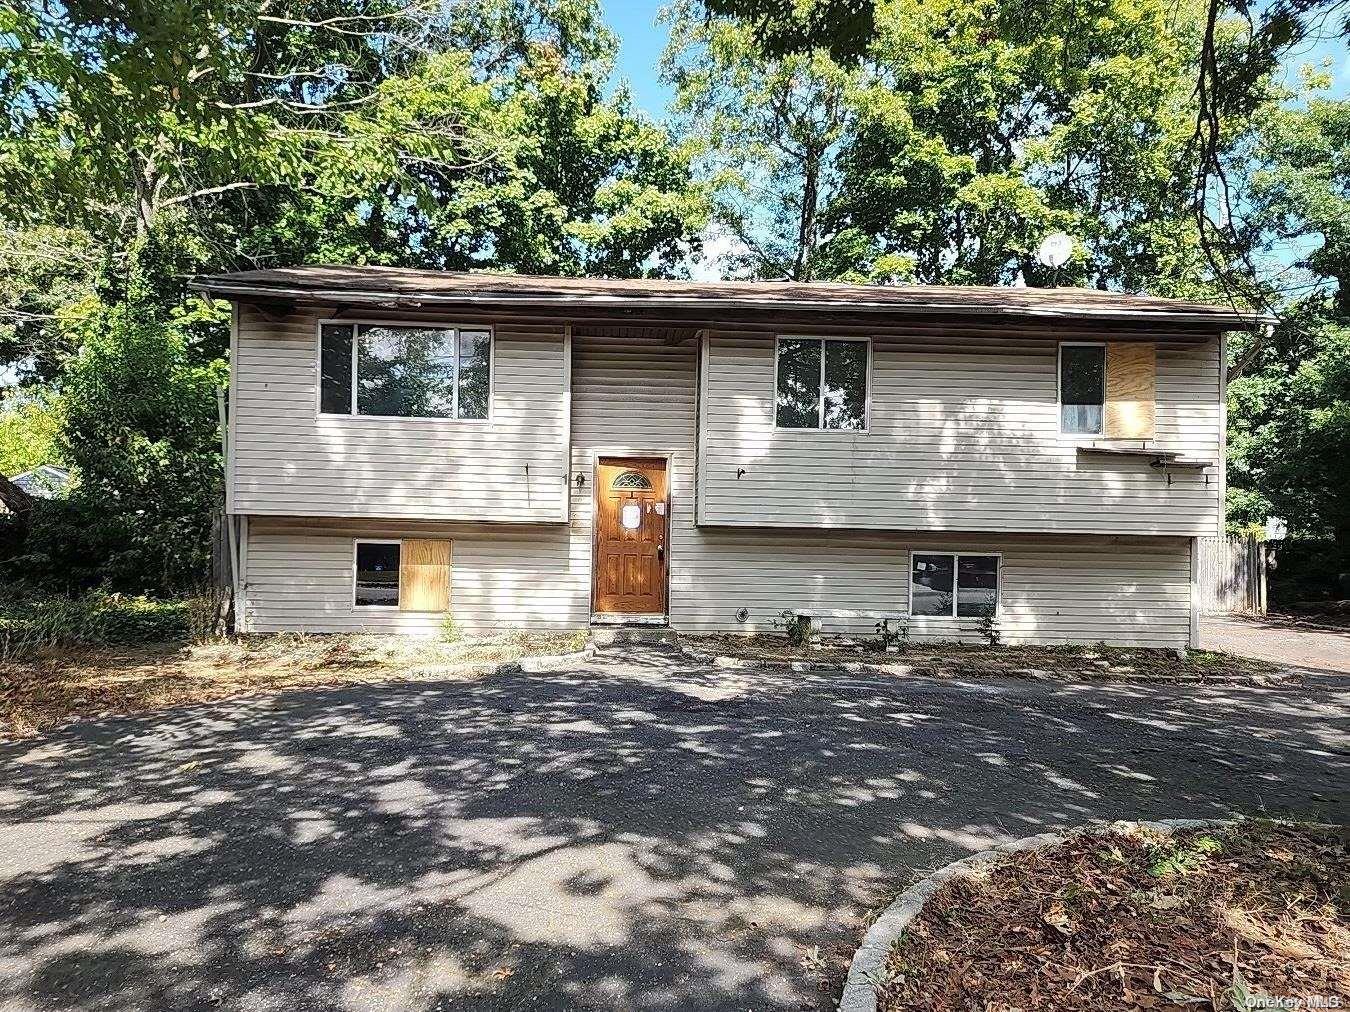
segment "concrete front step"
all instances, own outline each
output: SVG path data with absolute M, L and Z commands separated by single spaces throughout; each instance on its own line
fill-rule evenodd
M 595 646 L 601 648 L 617 645 L 632 644 L 640 644 L 651 645 L 655 644 L 674 645 L 679 642 L 675 631 L 662 627 L 628 626 L 602 627 L 592 627 L 589 642 Z

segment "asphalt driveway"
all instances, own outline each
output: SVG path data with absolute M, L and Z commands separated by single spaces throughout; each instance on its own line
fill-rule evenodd
M 1204 648 L 1281 664 L 1350 674 L 1350 630 L 1331 627 L 1319 628 L 1278 615 L 1251 616 L 1235 615 L 1202 615 L 1200 645 Z
M 820 1006 L 814 946 L 826 955 L 856 940 L 860 915 L 910 870 L 938 864 L 999 840 L 1097 819 L 1271 813 L 1350 821 L 1350 681 L 1330 678 L 1297 688 L 1179 688 L 911 680 L 854 675 L 744 673 L 695 669 L 663 653 L 598 661 L 586 671 L 309 692 L 81 725 L 40 739 L 0 746 L 0 1008 L 755 1009 Z

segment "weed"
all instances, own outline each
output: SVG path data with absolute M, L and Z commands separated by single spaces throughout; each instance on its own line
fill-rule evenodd
M 805 647 L 811 642 L 812 625 L 810 617 L 798 615 L 788 608 L 781 612 L 780 617 L 773 620 L 774 627 L 783 629 L 786 637 L 791 644 L 798 647 Z
M 1155 878 L 1166 878 L 1193 873 L 1203 866 L 1209 856 L 1222 850 L 1222 845 L 1212 836 L 1202 834 L 1185 846 L 1180 845 L 1170 838 L 1150 845 L 1151 860 L 1148 871 Z

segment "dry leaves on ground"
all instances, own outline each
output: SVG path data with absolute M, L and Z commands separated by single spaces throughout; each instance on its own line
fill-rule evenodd
M 688 644 L 701 652 L 768 661 L 794 660 L 856 662 L 902 666 L 908 674 L 933 677 L 997 677 L 1170 682 L 1219 682 L 1294 677 L 1280 674 L 1280 667 L 1268 662 L 1205 651 L 1189 651 L 1184 658 L 1168 650 L 1099 646 L 999 646 L 907 643 L 897 653 L 878 650 L 869 639 L 828 639 L 812 647 L 796 646 L 781 636 L 742 636 L 723 634 L 684 638 Z
M 892 950 L 878 1000 L 880 1010 L 974 1010 L 992 1012 L 1054 1008 L 1066 1012 L 1133 1008 L 1188 1012 L 1245 1009 L 1248 994 L 1282 998 L 1337 997 L 1350 1008 L 1350 833 L 1345 829 L 1248 822 L 1222 831 L 1191 830 L 1169 837 L 1146 832 L 1083 834 L 1056 848 L 1012 857 L 977 880 L 955 882 L 935 895 Z
M 73 719 L 139 712 L 177 705 L 292 689 L 388 681 L 466 677 L 480 674 L 495 664 L 531 654 L 557 653 L 578 649 L 584 640 L 573 633 L 543 634 L 514 633 L 456 643 L 392 636 L 357 635 L 248 637 L 198 645 L 160 644 L 126 648 L 111 647 L 53 650 L 26 661 L 0 663 L 0 738 L 27 736 Z

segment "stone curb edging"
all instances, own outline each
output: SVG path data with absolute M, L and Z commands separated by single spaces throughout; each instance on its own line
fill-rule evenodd
M 889 905 L 867 931 L 851 962 L 847 980 L 837 1008 L 841 1012 L 876 1012 L 877 1002 L 874 982 L 880 979 L 890 950 L 908 925 L 922 910 L 929 898 L 950 881 L 962 878 L 972 878 L 1007 854 L 1037 850 L 1063 843 L 1072 836 L 1104 828 L 1145 829 L 1169 835 L 1179 830 L 1203 828 L 1231 824 L 1227 820 L 1170 819 L 1158 821 L 1117 821 L 1105 827 L 1089 826 L 1061 834 L 1047 833 L 1025 837 L 955 861 L 930 874 L 908 889 Z
M 596 647 L 592 644 L 587 644 L 582 650 L 559 654 L 526 656 L 513 661 L 502 662 L 495 667 L 493 674 L 539 673 L 562 669 L 591 660 L 596 655 Z
M 831 672 L 844 671 L 852 674 L 869 673 L 890 674 L 903 673 L 900 669 L 909 667 L 898 662 L 894 664 L 881 664 L 858 661 L 830 660 L 793 660 L 765 658 L 747 658 L 709 653 L 682 646 L 680 652 L 694 662 L 725 670 L 746 670 L 796 672 Z

